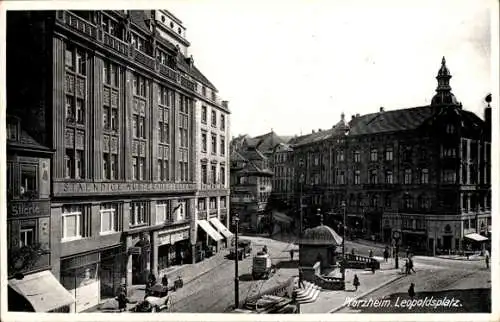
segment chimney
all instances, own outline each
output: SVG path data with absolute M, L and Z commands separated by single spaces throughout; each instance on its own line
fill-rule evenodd
M 319 129 L 318 128 L 318 132 L 321 132 L 323 130 Z
M 355 119 L 356 116 L 355 115 L 351 115 L 351 121 Z
M 380 113 L 384 112 L 384 107 L 380 107 L 379 112 L 380 110 Z
M 228 101 L 226 100 L 222 101 L 221 103 L 224 108 L 228 109 Z
M 342 111 L 341 116 L 341 121 L 344 122 L 345 120 L 345 115 Z
M 315 130 L 313 128 L 312 133 L 315 133 Z
M 486 108 L 484 110 L 484 119 L 486 127 L 486 136 L 491 142 L 491 128 L 492 124 L 491 117 L 491 108 L 490 104 L 492 99 L 492 95 L 490 94 L 488 94 L 485 98 L 485 102 L 488 104 Z
M 360 117 L 360 114 L 358 112 L 356 115 L 356 118 Z

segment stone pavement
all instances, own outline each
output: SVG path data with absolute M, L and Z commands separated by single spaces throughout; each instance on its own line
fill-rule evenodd
M 484 256 L 478 255 L 470 255 L 469 257 L 461 255 L 438 255 L 434 257 L 440 258 L 456 260 L 473 261 L 477 261 L 484 260 L 485 258 Z
M 368 294 L 385 285 L 405 276 L 401 271 L 401 269 L 394 269 L 394 264 L 390 261 L 386 263 L 379 257 L 373 257 L 381 262 L 381 269 L 376 271 L 374 275 L 370 270 L 356 269 L 346 269 L 346 291 L 336 291 L 322 290 L 317 300 L 314 302 L 301 305 L 300 310 L 301 313 L 328 313 L 334 310 L 339 309 L 343 306 L 346 301 L 346 298 L 355 298 L 367 295 Z M 355 273 L 357 274 L 360 284 L 357 292 L 352 284 Z

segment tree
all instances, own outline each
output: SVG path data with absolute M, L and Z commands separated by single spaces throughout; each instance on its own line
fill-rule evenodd
M 47 253 L 47 251 L 43 249 L 41 243 L 34 243 L 36 244 L 21 246 L 22 247 L 17 246 L 9 249 L 8 256 L 8 272 L 9 276 L 22 273 L 32 268 L 36 265 L 39 260 L 41 256 Z

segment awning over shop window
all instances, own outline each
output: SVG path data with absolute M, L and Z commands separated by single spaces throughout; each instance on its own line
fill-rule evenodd
M 197 222 L 202 228 L 213 240 L 218 241 L 223 239 L 223 237 L 210 225 L 208 221 L 204 220 L 198 220 Z
M 293 221 L 294 220 L 290 217 L 282 213 L 278 212 L 274 211 L 276 212 L 273 212 L 273 218 L 277 221 L 279 221 L 285 223 L 292 223 Z
M 9 286 L 15 291 L 29 301 L 36 313 L 37 312 L 48 312 L 74 303 L 75 301 L 73 295 L 60 284 L 50 271 L 44 271 L 28 275 L 27 275 L 22 279 L 12 279 L 8 281 Z
M 488 238 L 476 233 L 473 233 L 469 234 L 464 236 L 464 237 L 475 241 L 484 241 L 488 240 Z
M 225 227 L 223 223 L 218 220 L 220 219 L 215 218 L 211 218 L 210 221 L 211 225 L 212 223 L 218 231 L 219 232 L 227 238 L 231 238 L 233 235 L 234 234 L 230 232 L 228 228 Z

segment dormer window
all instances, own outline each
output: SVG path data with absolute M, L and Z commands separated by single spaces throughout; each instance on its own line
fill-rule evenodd
M 7 124 L 7 140 L 11 140 L 16 141 L 18 140 L 18 123 L 16 122 L 11 122 Z

